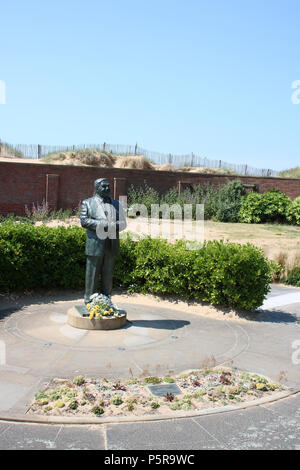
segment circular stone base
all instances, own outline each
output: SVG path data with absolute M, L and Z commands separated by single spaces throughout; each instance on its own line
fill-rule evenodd
M 67 317 L 67 322 L 70 326 L 81 329 L 90 330 L 113 330 L 122 328 L 127 322 L 126 316 L 126 312 L 122 311 L 122 317 L 117 317 L 97 319 L 93 318 L 91 321 L 88 316 L 82 316 L 79 311 L 78 307 L 73 307 L 68 310 Z

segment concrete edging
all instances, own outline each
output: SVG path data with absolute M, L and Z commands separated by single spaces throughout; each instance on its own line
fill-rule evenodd
M 104 418 L 98 417 L 77 417 L 55 416 L 35 416 L 12 414 L 9 416 L 0 416 L 0 421 L 34 424 L 46 424 L 83 425 L 108 424 L 137 423 L 142 422 L 161 421 L 178 419 L 183 418 L 191 418 L 230 412 L 235 411 L 242 410 L 266 404 L 273 403 L 300 393 L 300 388 L 288 391 L 280 392 L 268 397 L 237 405 L 231 405 L 213 408 L 207 408 L 202 410 L 189 412 L 179 413 L 176 415 L 171 415 L 151 416 L 147 415 L 139 417 L 110 417 Z

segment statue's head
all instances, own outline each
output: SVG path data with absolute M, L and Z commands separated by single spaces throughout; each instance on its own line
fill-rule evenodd
M 95 179 L 94 185 L 95 191 L 100 197 L 105 198 L 109 197 L 110 195 L 110 185 L 109 181 L 105 178 L 100 178 L 96 180 Z

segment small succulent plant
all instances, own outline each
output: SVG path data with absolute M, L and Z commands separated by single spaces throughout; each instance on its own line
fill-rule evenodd
M 167 393 L 165 396 L 165 401 L 170 402 L 174 401 L 175 396 L 174 395 L 173 393 Z
M 144 383 L 148 385 L 148 384 L 157 385 L 155 384 L 160 384 L 162 380 L 158 377 L 147 377 L 144 379 Z
M 75 410 L 78 408 L 78 403 L 75 399 L 74 401 L 70 402 L 69 407 L 70 409 Z
M 59 400 L 55 402 L 54 401 L 53 406 L 57 408 L 61 408 L 65 407 L 65 403 L 63 401 Z
M 160 407 L 160 404 L 158 402 L 154 401 L 152 401 L 150 405 L 152 409 L 156 409 Z
M 103 408 L 100 406 L 95 406 L 91 409 L 92 413 L 93 413 L 97 416 L 99 416 L 103 414 L 104 412 Z
M 113 390 L 117 390 L 126 391 L 126 389 L 125 385 L 124 385 L 119 382 L 115 382 L 117 383 L 113 384 L 112 388 Z
M 220 376 L 219 381 L 224 385 L 230 385 L 231 383 L 231 373 L 229 372 L 222 372 L 222 374 Z
M 39 399 L 38 398 L 37 403 L 39 406 L 43 406 L 48 405 L 49 402 L 48 399 L 44 398 L 43 399 Z
M 85 378 L 82 376 L 76 376 L 75 378 L 74 376 L 73 383 L 76 385 L 80 386 L 84 384 L 85 382 Z
M 172 377 L 168 376 L 167 375 L 164 379 L 164 382 L 169 383 L 174 383 L 175 381 Z
M 111 403 L 114 405 L 118 406 L 122 404 L 123 402 L 122 398 L 118 395 L 116 395 L 111 398 Z

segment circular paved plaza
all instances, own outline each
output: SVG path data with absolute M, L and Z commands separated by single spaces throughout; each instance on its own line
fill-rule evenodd
M 187 370 L 226 363 L 243 370 L 260 373 L 276 381 L 280 381 L 294 392 L 300 389 L 300 366 L 296 360 L 295 344 L 300 338 L 300 289 L 273 286 L 272 292 L 263 307 L 266 313 L 257 321 L 225 321 L 160 306 L 155 307 L 133 304 L 126 298 L 119 306 L 127 311 L 128 322 L 123 329 L 110 331 L 92 331 L 76 329 L 67 324 L 67 310 L 74 305 L 80 305 L 80 299 L 72 297 L 43 303 L 39 297 L 28 302 L 6 300 L 0 310 L 0 336 L 2 351 L 0 390 L 0 419 L 26 418 L 26 412 L 36 391 L 52 377 L 71 377 L 75 375 L 98 376 L 120 379 L 132 376 L 174 374 Z M 178 445 L 179 435 L 194 436 L 191 442 L 187 437 L 178 448 L 227 448 L 229 436 L 225 429 L 237 420 L 244 431 L 252 427 L 253 438 L 250 444 L 236 438 L 230 447 L 247 448 L 262 445 L 277 448 L 285 443 L 286 448 L 297 448 L 300 444 L 300 403 L 297 395 L 272 404 L 212 415 L 175 419 L 157 422 L 119 423 L 96 426 L 97 430 L 87 427 L 85 431 L 97 436 L 98 444 L 91 438 L 87 448 L 156 448 L 173 449 Z M 23 433 L 22 444 L 26 449 L 33 445 L 47 449 L 46 441 L 53 442 L 54 448 L 75 446 L 74 442 L 81 442 L 80 448 L 85 447 L 84 439 L 79 438 L 84 428 L 75 426 L 15 424 L 3 421 L 0 425 L 0 435 L 3 448 L 8 448 L 10 432 Z M 52 436 L 56 427 L 62 431 L 65 438 L 64 444 L 52 439 L 40 439 L 40 445 L 34 436 L 39 428 L 43 434 Z M 285 432 L 284 422 L 291 420 L 290 411 L 293 407 L 293 418 L 286 430 L 290 427 L 289 440 L 277 442 L 275 429 Z M 220 423 L 208 431 L 200 421 Z M 285 406 L 286 420 L 278 418 L 276 411 Z M 24 428 L 30 428 L 33 436 L 29 442 Z M 223 438 L 217 434 L 221 432 L 220 422 L 224 424 Z M 157 438 L 161 432 L 165 437 L 158 443 Z M 67 443 L 69 433 L 72 437 L 72 445 Z M 147 439 L 153 430 L 153 442 Z M 170 425 L 173 432 L 165 432 Z M 114 440 L 119 433 L 118 445 Z M 132 430 L 128 438 L 128 427 Z M 262 443 L 262 432 L 265 437 Z M 110 434 L 112 427 L 115 432 Z

